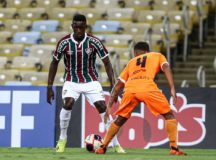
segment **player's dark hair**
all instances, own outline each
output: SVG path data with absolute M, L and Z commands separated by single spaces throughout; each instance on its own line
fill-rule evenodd
M 75 14 L 73 18 L 73 21 L 79 21 L 86 22 L 86 18 L 85 15 L 79 14 Z
M 149 46 L 147 42 L 137 42 L 134 47 L 134 50 L 142 50 L 148 52 L 150 51 Z

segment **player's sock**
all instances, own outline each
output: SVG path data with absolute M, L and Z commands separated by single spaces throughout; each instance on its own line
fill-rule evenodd
M 71 116 L 71 110 L 67 110 L 63 108 L 62 107 L 60 114 L 60 139 L 62 140 L 66 140 L 67 138 L 67 131 L 69 124 L 69 123 Z
M 113 119 L 111 115 L 110 114 L 109 119 L 105 125 L 105 129 L 108 130 L 109 128 L 109 127 L 113 121 Z M 117 137 L 117 135 L 115 135 L 111 141 L 112 141 L 113 145 L 114 146 L 118 146 L 119 144 Z M 105 113 L 106 112 L 100 114 L 100 115 L 103 122 L 104 122 L 104 119 Z
M 177 123 L 176 119 L 172 119 L 168 120 L 165 120 L 165 123 L 166 129 L 170 143 L 170 147 L 174 147 L 177 148 Z
M 113 121 L 110 126 L 105 135 L 104 139 L 103 144 L 107 147 L 110 142 L 110 141 L 113 139 L 114 135 L 115 137 L 118 132 L 120 128 L 120 126 L 117 126 Z

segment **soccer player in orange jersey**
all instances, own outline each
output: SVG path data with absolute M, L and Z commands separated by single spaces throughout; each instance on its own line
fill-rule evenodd
M 129 61 L 127 65 L 122 72 L 119 77 L 113 89 L 109 100 L 105 118 L 109 116 L 110 112 L 110 109 L 117 98 L 120 90 L 124 87 L 124 91 L 122 99 L 119 108 L 115 114 L 118 115 L 117 119 L 111 124 L 104 138 L 103 145 L 95 151 L 98 154 L 104 154 L 109 143 L 123 125 L 130 117 L 133 110 L 139 102 L 144 102 L 151 112 L 156 116 L 159 114 L 163 116 L 165 120 L 166 129 L 170 144 L 170 155 L 186 155 L 184 152 L 180 151 L 177 145 L 177 122 L 172 112 L 169 104 L 163 93 L 159 89 L 154 81 L 155 76 L 159 72 L 160 68 L 164 73 L 168 81 L 171 95 L 173 99 L 173 103 L 176 104 L 176 93 L 172 76 L 169 65 L 165 57 L 161 53 L 149 52 L 149 45 L 145 42 L 138 42 L 134 47 L 134 53 L 135 57 Z

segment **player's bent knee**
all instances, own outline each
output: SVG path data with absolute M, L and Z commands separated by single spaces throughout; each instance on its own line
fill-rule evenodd
M 64 104 L 63 108 L 67 110 L 72 110 L 72 107 L 74 103 L 74 99 L 70 97 L 68 97 L 64 99 Z
M 95 102 L 94 104 L 99 113 L 104 113 L 106 110 L 106 106 L 105 101 L 97 101 L 99 102 Z
M 170 111 L 164 114 L 161 115 L 167 120 L 170 119 L 175 119 L 175 117 L 172 111 Z
M 127 120 L 127 118 L 120 116 L 118 116 L 116 120 L 113 122 L 118 126 L 122 126 Z

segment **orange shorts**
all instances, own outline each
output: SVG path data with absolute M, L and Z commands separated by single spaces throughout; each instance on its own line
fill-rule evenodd
M 118 110 L 114 113 L 117 115 L 119 115 L 123 117 L 128 118 L 130 117 L 133 110 L 138 104 L 138 103 L 143 102 L 145 103 L 145 107 L 146 105 L 152 113 L 156 116 L 159 114 L 164 114 L 170 111 L 170 106 L 166 98 L 162 92 L 160 91 L 154 91 L 150 92 L 134 93 L 124 93 Z

